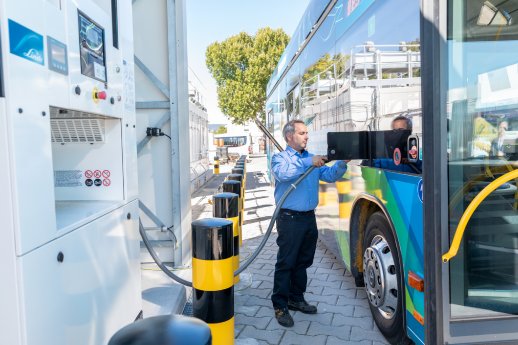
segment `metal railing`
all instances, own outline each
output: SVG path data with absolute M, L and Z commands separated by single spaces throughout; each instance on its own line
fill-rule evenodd
M 327 68 L 303 82 L 301 88 L 301 106 L 311 105 L 320 102 L 323 95 L 331 98 L 353 87 L 379 87 L 402 86 L 420 84 L 420 53 L 418 44 L 382 45 L 367 44 L 353 47 L 350 54 L 339 58 Z

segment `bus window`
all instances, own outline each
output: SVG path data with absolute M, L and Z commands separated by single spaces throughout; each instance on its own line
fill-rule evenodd
M 217 146 L 220 148 L 225 148 L 225 152 L 228 152 L 228 159 L 233 160 L 237 159 L 241 156 L 249 154 L 249 143 L 248 136 L 246 135 L 221 134 L 214 137 L 214 142 L 217 142 Z
M 246 144 L 246 136 L 235 136 L 231 137 L 227 137 L 223 138 L 223 146 L 234 147 L 238 147 Z
M 448 101 L 449 105 L 448 154 L 450 233 L 451 238 L 467 207 L 483 188 L 500 176 L 516 168 L 518 133 L 518 66 L 516 59 L 518 36 L 518 0 L 500 1 L 468 0 L 460 1 L 449 0 L 448 45 Z M 512 180 L 500 186 L 478 205 L 467 225 L 460 249 L 461 253 L 450 261 L 450 310 L 452 319 L 461 319 L 477 317 L 498 317 L 518 314 L 518 220 L 517 203 L 518 191 L 516 181 Z

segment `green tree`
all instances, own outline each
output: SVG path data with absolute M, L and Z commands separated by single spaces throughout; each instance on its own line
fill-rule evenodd
M 218 104 L 222 112 L 228 116 L 234 124 L 243 124 L 259 116 L 265 118 L 264 112 L 266 96 L 266 87 L 270 77 L 274 70 L 279 59 L 289 40 L 289 36 L 281 29 L 272 29 L 268 27 L 258 30 L 254 37 L 242 32 L 221 42 L 215 42 L 208 46 L 206 53 L 206 64 L 210 72 L 216 81 L 218 97 Z
M 223 134 L 227 133 L 227 129 L 226 126 L 221 126 L 213 133 L 216 134 Z
M 421 39 L 417 38 L 416 39 L 407 43 L 407 45 L 413 45 L 412 47 L 408 47 L 408 50 L 413 51 L 420 51 L 420 40 Z

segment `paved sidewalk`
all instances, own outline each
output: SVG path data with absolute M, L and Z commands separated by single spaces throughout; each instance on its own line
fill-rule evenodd
M 274 344 L 293 345 L 340 345 L 377 345 L 388 344 L 373 322 L 363 288 L 356 288 L 352 277 L 330 251 L 319 241 L 313 266 L 308 269 L 308 290 L 305 297 L 309 302 L 318 306 L 318 315 L 309 315 L 298 312 L 291 312 L 296 325 L 291 328 L 285 328 L 279 325 L 274 317 L 270 298 L 273 285 L 273 275 L 277 249 L 275 242 L 276 235 L 275 230 L 257 258 L 241 276 L 241 282 L 235 286 L 235 333 L 237 345 Z M 275 208 L 273 190 L 266 176 L 266 157 L 255 157 L 247 165 L 247 179 L 243 236 L 243 246 L 240 250 L 241 262 L 245 261 L 256 249 L 263 238 Z M 199 191 L 192 196 L 192 220 L 212 217 L 212 207 L 207 201 L 216 193 L 218 188 L 233 165 L 221 165 L 222 174 L 215 176 Z

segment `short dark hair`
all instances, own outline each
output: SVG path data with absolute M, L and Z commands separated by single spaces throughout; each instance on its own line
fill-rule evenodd
M 403 115 L 399 115 L 392 120 L 392 124 L 397 121 L 404 121 L 406 122 L 407 130 L 413 131 L 412 130 L 413 126 L 412 121 L 409 117 Z
M 295 119 L 291 120 L 284 125 L 282 133 L 285 140 L 287 143 L 287 134 L 292 133 L 294 133 L 295 129 L 295 124 L 298 123 L 305 125 L 304 121 L 303 121 L 299 119 Z

